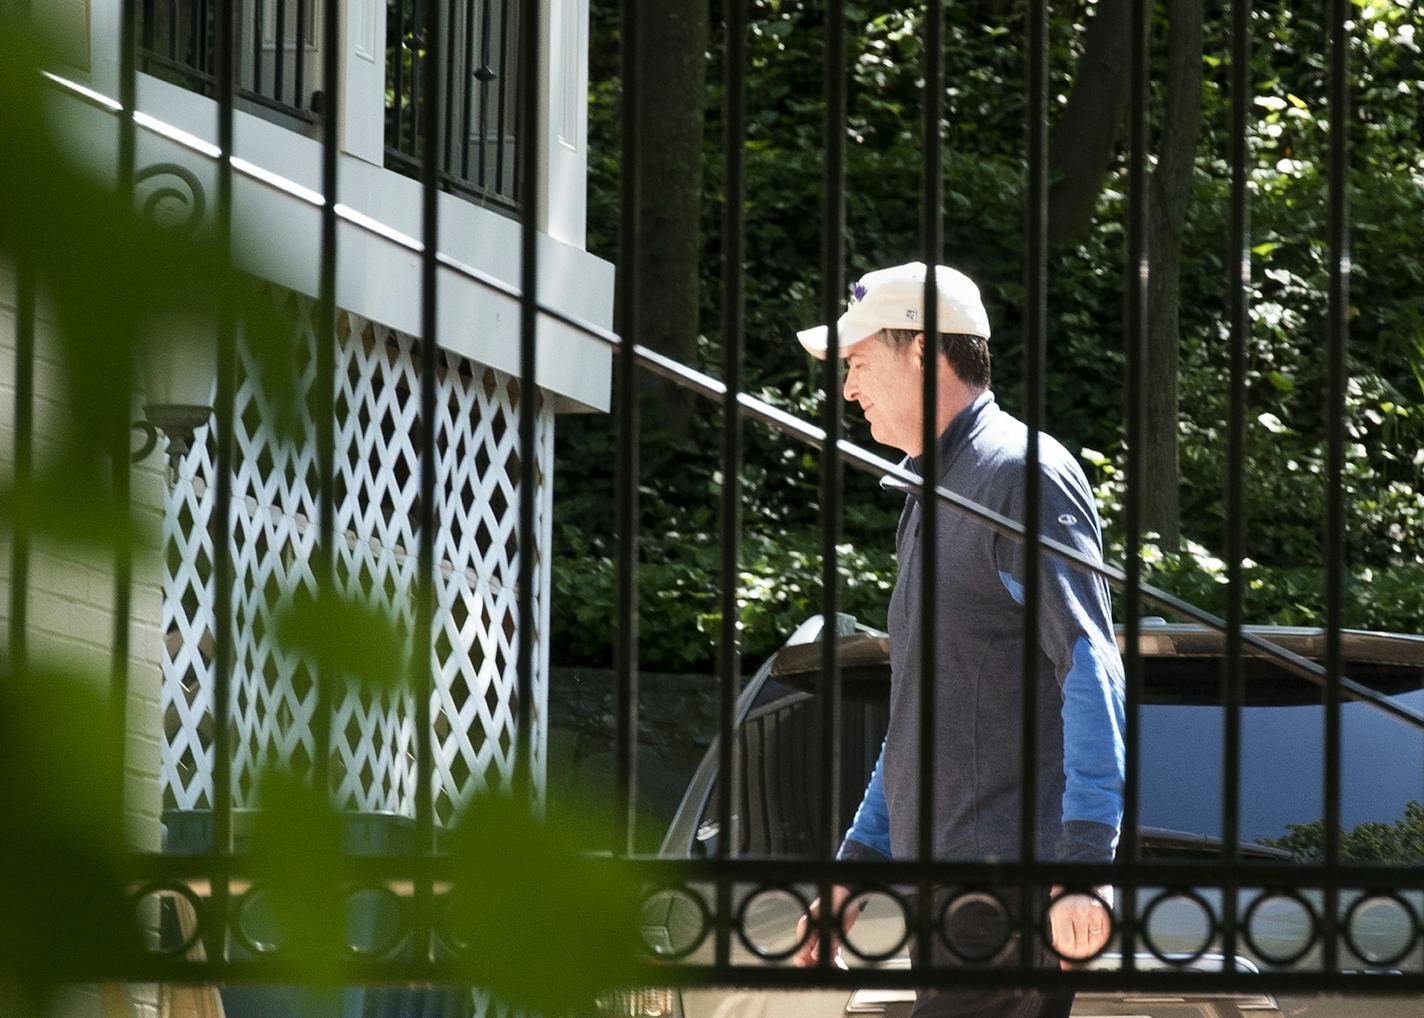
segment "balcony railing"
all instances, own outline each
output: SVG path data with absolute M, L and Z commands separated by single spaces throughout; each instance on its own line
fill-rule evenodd
M 439 105 L 438 166 L 442 188 L 509 211 L 517 209 L 519 93 L 516 84 L 520 0 L 387 0 L 384 124 L 385 166 L 403 174 L 418 176 L 425 145 L 422 107 L 431 100 Z M 322 105 L 322 21 L 328 9 L 327 0 L 239 0 L 237 51 L 239 59 L 236 96 L 240 106 L 306 124 L 318 124 Z M 146 73 L 215 97 L 215 23 L 219 0 L 139 0 L 140 66 Z M 423 94 L 422 69 L 426 58 L 425 7 L 435 2 L 441 27 L 440 87 L 434 97 Z
M 324 0 L 239 0 L 237 51 L 239 59 L 236 93 L 239 102 L 315 125 L 319 120 L 323 96 L 320 88 L 324 57 L 320 45 L 322 20 L 328 8 Z M 218 0 L 141 0 L 139 33 L 141 68 L 150 74 L 209 95 L 215 95 L 215 23 Z
M 516 86 L 519 19 L 519 0 L 387 0 L 385 148 L 387 167 L 417 177 L 426 142 L 421 111 L 424 103 L 435 101 L 440 107 L 437 163 L 442 188 L 510 209 L 517 207 L 519 94 Z M 423 68 L 427 52 L 424 7 L 437 2 L 441 26 L 440 85 L 436 96 L 422 94 Z

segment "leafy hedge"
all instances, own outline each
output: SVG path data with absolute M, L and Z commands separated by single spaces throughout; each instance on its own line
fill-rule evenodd
M 1328 303 L 1326 37 L 1315 15 L 1280 0 L 1259 5 L 1251 150 L 1253 272 L 1245 487 L 1249 621 L 1318 624 L 1323 614 L 1323 531 L 1326 464 L 1324 314 Z M 1346 622 L 1356 627 L 1419 631 L 1424 627 L 1424 230 L 1424 87 L 1405 3 L 1362 0 L 1353 61 L 1351 351 L 1344 476 L 1349 567 Z M 820 413 L 819 374 L 790 338 L 795 328 L 818 320 L 822 165 L 820 9 L 795 0 L 754 3 L 747 82 L 746 388 L 803 417 Z M 945 259 L 981 282 L 994 331 L 995 395 L 1011 412 L 1020 404 L 1023 174 L 1022 14 L 984 0 L 947 7 Z M 1203 128 L 1183 255 L 1180 359 L 1182 551 L 1166 556 L 1149 547 L 1149 580 L 1214 611 L 1222 605 L 1226 475 L 1228 123 L 1226 11 L 1209 5 Z M 1124 448 L 1122 299 L 1125 166 L 1110 173 L 1092 233 L 1074 249 L 1056 252 L 1050 267 L 1049 430 L 1082 456 L 1104 517 L 1110 558 L 1121 559 Z M 648 669 L 709 669 L 717 645 L 719 410 L 703 403 L 686 442 L 672 442 L 648 420 L 642 449 L 640 655 Z M 849 276 L 919 256 L 919 28 L 916 12 L 864 2 L 852 13 L 846 202 Z M 820 580 L 819 469 L 808 451 L 748 424 L 743 481 L 744 540 L 739 595 L 745 651 L 763 656 L 818 605 Z M 561 418 L 557 447 L 553 633 L 558 663 L 608 663 L 613 621 L 612 417 Z M 869 478 L 850 473 L 845 491 L 843 609 L 881 624 L 894 571 L 891 547 L 900 505 Z M 590 128 L 590 248 L 616 259 L 618 161 L 615 4 L 595 0 Z M 703 322 L 698 366 L 719 373 L 720 52 L 710 54 L 704 174 Z M 1053 25 L 1051 89 L 1064 96 L 1090 5 L 1078 3 Z M 847 412 L 849 438 L 870 443 L 853 406 Z

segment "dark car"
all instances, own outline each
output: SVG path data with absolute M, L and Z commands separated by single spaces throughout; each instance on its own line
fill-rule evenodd
M 1142 681 L 1139 839 L 1144 859 L 1209 860 L 1220 857 L 1224 712 L 1220 704 L 1224 636 L 1203 627 L 1147 619 L 1141 626 Z M 821 741 L 817 687 L 821 663 L 819 616 L 802 625 L 745 687 L 736 708 L 736 740 L 741 773 L 738 856 L 815 858 L 823 825 L 818 790 Z M 1243 662 L 1245 701 L 1241 722 L 1240 835 L 1242 860 L 1307 861 L 1318 851 L 1324 796 L 1324 715 L 1320 688 L 1248 648 Z M 1342 709 L 1341 819 L 1347 849 L 1362 860 L 1418 866 L 1424 859 L 1424 837 L 1407 832 L 1408 817 L 1424 828 L 1424 734 L 1371 704 L 1346 700 Z M 874 765 L 888 720 L 889 663 L 887 635 L 843 619 L 838 623 L 842 697 L 840 829 L 848 826 Z M 1380 1018 L 1410 1013 L 1411 1004 L 1387 998 L 1337 1001 L 1320 998 L 1279 1001 L 1268 995 L 1078 995 L 1074 1015 L 1140 1015 L 1149 1018 L 1238 1018 L 1244 1014 Z M 892 991 L 782 993 L 708 989 L 654 995 L 655 1010 L 696 1018 L 717 1015 L 834 1016 L 844 1014 L 908 1015 L 913 995 Z M 1250 922 L 1237 964 L 1242 970 L 1319 966 L 1308 908 L 1320 911 L 1320 896 L 1308 891 L 1301 900 L 1243 887 L 1237 913 Z M 1399 899 L 1342 894 L 1342 909 L 1352 908 L 1350 949 L 1340 953 L 1344 969 L 1424 970 L 1424 946 L 1415 942 L 1415 925 L 1424 914 L 1422 895 L 1409 891 Z M 1135 958 L 1139 968 L 1182 966 L 1220 971 L 1224 961 L 1206 909 L 1218 911 L 1220 892 L 1199 888 L 1199 898 L 1166 895 L 1144 922 L 1150 943 Z M 1424 711 L 1424 637 L 1348 631 L 1342 635 L 1346 675 L 1419 712 Z M 794 894 L 745 890 L 742 912 L 745 937 L 733 939 L 734 961 L 787 965 L 803 900 L 815 894 L 809 883 Z M 715 744 L 695 773 L 662 845 L 663 856 L 699 858 L 714 855 L 721 833 L 717 818 L 719 766 Z M 887 895 L 872 895 L 843 955 L 849 964 L 903 965 L 904 914 Z M 649 941 L 669 954 L 710 952 L 710 938 L 695 946 L 702 922 L 686 897 L 670 895 L 650 902 L 643 921 Z M 1249 631 L 1316 661 L 1325 653 L 1321 630 L 1262 627 Z M 1093 966 L 1119 967 L 1114 940 Z M 1141 910 L 1160 894 L 1147 888 L 1138 897 Z

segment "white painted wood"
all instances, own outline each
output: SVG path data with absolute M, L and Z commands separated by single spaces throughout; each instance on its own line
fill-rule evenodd
M 314 296 L 317 292 L 319 237 L 317 209 L 306 201 L 239 173 L 235 179 L 234 205 L 238 262 L 246 269 L 289 289 Z M 420 330 L 419 261 L 417 255 L 350 225 L 341 226 L 337 301 L 353 312 L 413 335 Z M 519 371 L 519 302 L 447 271 L 440 276 L 440 342 L 446 349 L 513 375 Z M 608 345 L 547 317 L 539 321 L 538 387 L 557 396 L 558 409 L 606 410 L 610 407 L 612 356 Z M 440 252 L 517 290 L 519 283 L 520 226 L 516 221 L 453 194 L 440 194 Z M 551 235 L 538 235 L 538 293 L 541 303 L 604 328 L 612 325 L 613 265 Z M 345 155 L 340 164 L 340 202 L 411 237 L 419 237 L 421 198 L 419 182 Z M 240 158 L 314 192 L 320 188 L 320 144 L 277 124 L 238 111 L 235 150 Z M 112 173 L 117 134 L 112 113 L 54 89 L 51 120 L 80 156 L 98 172 Z M 210 100 L 168 83 L 140 75 L 140 106 L 160 124 L 177 128 L 208 146 L 214 137 L 214 105 Z M 203 182 L 212 215 L 216 176 L 214 159 L 168 139 L 146 123 L 139 132 L 139 167 L 168 160 L 189 167 Z
M 384 163 L 384 116 L 385 88 L 386 0 L 349 0 L 341 6 L 343 47 L 340 145 L 345 153 L 378 167 Z
M 435 806 L 440 823 L 449 823 L 475 791 L 508 786 L 518 752 L 511 699 L 517 686 L 518 380 L 447 352 L 437 383 L 437 589 L 431 664 L 435 680 L 432 704 Z M 308 769 L 314 758 L 315 685 L 303 664 L 276 650 L 273 618 L 295 593 L 311 586 L 316 523 L 313 444 L 284 445 L 270 431 L 271 405 L 245 356 L 237 397 L 233 524 L 229 537 L 234 565 L 234 804 L 251 805 L 260 770 L 274 762 Z M 336 388 L 336 581 L 342 593 L 388 612 L 409 632 L 414 620 L 417 556 L 419 348 L 416 339 L 343 311 Z M 163 526 L 170 551 L 164 589 L 164 802 L 182 809 L 206 809 L 212 797 L 212 691 L 214 450 L 205 434 L 183 463 Z M 406 690 L 375 691 L 346 684 L 332 707 L 334 797 L 341 808 L 415 815 L 414 704 Z M 547 633 L 552 494 L 553 416 L 551 401 L 539 394 L 536 534 L 533 739 L 530 749 L 537 798 L 543 802 L 548 660 Z M 299 344 L 298 371 L 303 391 L 315 384 L 311 301 L 286 294 L 280 297 Z
M 540 198 L 540 223 L 550 236 L 582 250 L 586 240 L 587 176 L 587 151 L 586 147 L 588 67 L 588 0 L 539 0 L 545 7 L 544 21 L 549 41 L 545 49 L 545 111 L 541 127 L 543 180 Z

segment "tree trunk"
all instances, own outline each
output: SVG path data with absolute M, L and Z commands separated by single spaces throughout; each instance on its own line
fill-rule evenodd
M 1163 129 L 1156 167 L 1150 180 L 1149 249 L 1152 258 L 1149 297 L 1146 412 L 1143 455 L 1143 528 L 1160 533 L 1163 549 L 1176 550 L 1180 539 L 1178 423 L 1179 317 L 1182 236 L 1192 190 L 1195 152 L 1200 128 L 1202 95 L 1203 0 L 1169 0 L 1168 63 Z
M 1085 41 L 1066 107 L 1053 125 L 1050 136 L 1049 241 L 1055 246 L 1074 242 L 1087 234 L 1111 160 L 1127 102 L 1131 56 L 1129 34 L 1131 5 L 1129 0 L 1101 0 L 1086 30 Z
M 694 359 L 699 320 L 699 268 L 705 64 L 709 32 L 708 4 L 696 2 L 689 4 L 642 4 L 640 18 L 642 88 L 636 138 L 641 160 L 640 222 L 637 251 L 639 282 L 637 341 L 684 363 Z M 643 374 L 644 424 L 663 428 L 675 438 L 687 438 L 690 409 L 688 398 L 674 384 Z

